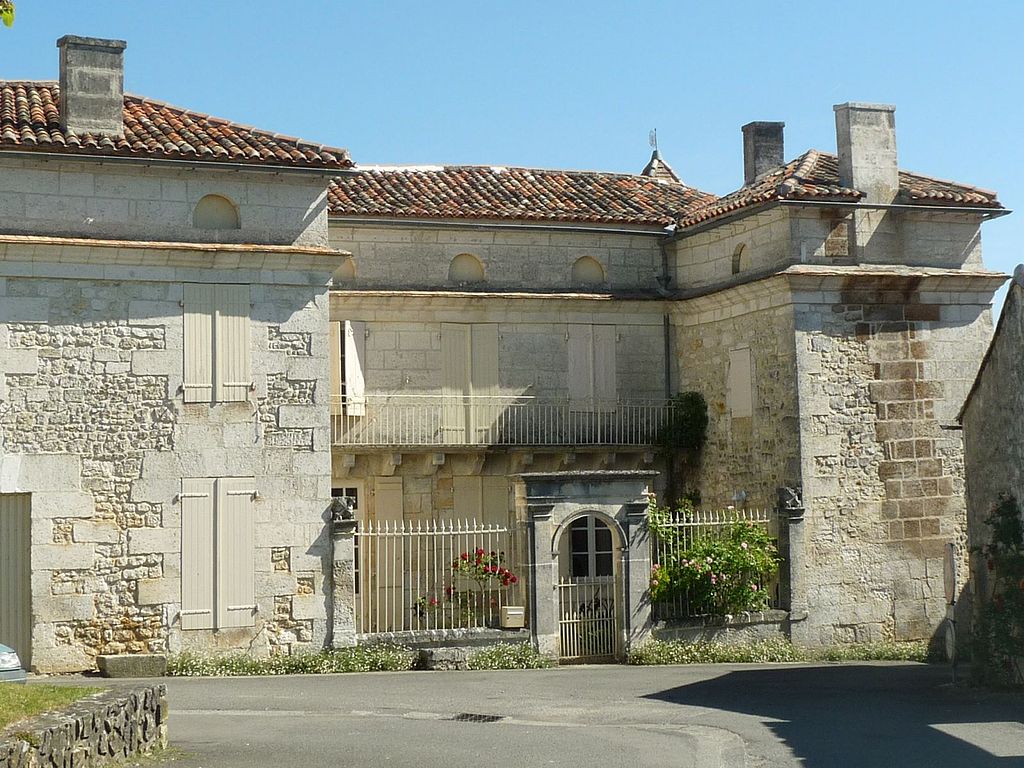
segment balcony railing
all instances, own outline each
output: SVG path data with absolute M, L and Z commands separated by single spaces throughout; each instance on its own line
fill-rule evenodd
M 353 409 L 337 397 L 332 404 L 332 437 L 334 445 L 351 446 L 644 446 L 653 444 L 668 416 L 669 407 L 664 401 L 576 402 L 542 400 L 527 396 L 386 395 L 365 397 Z

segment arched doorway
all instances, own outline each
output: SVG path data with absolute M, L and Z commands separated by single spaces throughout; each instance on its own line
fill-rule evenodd
M 560 659 L 563 663 L 589 663 L 615 660 L 621 654 L 620 587 L 622 542 L 615 523 L 597 514 L 589 513 L 572 519 L 562 529 L 558 544 L 558 576 Z

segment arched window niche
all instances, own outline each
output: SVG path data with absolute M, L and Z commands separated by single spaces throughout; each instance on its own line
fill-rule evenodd
M 457 284 L 466 284 L 479 283 L 485 281 L 485 272 L 483 264 L 475 255 L 464 253 L 454 257 L 450 263 L 448 275 L 449 282 Z
M 573 263 L 571 273 L 571 282 L 574 286 L 587 287 L 594 287 L 603 285 L 606 281 L 606 276 L 604 268 L 599 261 L 592 257 L 588 256 L 582 256 Z
M 740 274 L 743 268 L 743 263 L 746 247 L 744 244 L 738 244 L 735 249 L 732 256 L 732 264 L 731 273 L 734 275 Z
M 210 194 L 201 198 L 196 204 L 193 214 L 193 227 L 197 229 L 215 230 L 241 229 L 240 218 L 237 206 L 228 198 L 220 195 Z

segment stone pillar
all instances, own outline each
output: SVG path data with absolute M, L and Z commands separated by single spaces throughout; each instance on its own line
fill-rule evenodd
M 355 618 L 355 543 L 356 520 L 334 513 L 331 526 L 332 555 L 331 648 L 351 647 L 357 645 L 357 636 Z
M 538 651 L 545 656 L 557 659 L 560 654 L 560 640 L 558 618 L 558 571 L 552 542 L 555 528 L 552 517 L 554 505 L 531 503 L 528 507 L 530 538 L 532 561 L 531 577 L 532 583 L 530 612 L 533 635 Z
M 790 639 L 794 644 L 804 646 L 809 645 L 809 639 L 806 567 L 806 532 L 804 519 L 805 507 L 799 491 L 788 488 L 780 488 L 778 512 L 780 529 L 783 533 L 782 552 L 785 558 L 785 571 L 781 574 L 783 601 L 789 611 Z
M 650 536 L 647 524 L 648 506 L 646 500 L 624 504 L 626 513 L 626 530 L 625 555 L 623 564 L 625 571 L 623 575 L 625 599 L 625 614 L 627 631 L 626 642 L 626 651 L 643 644 L 649 639 L 652 625 L 652 611 L 648 592 L 652 564 L 651 559 Z

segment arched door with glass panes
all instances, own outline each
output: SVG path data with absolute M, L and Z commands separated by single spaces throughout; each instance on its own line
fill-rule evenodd
M 617 656 L 619 631 L 617 618 L 619 554 L 620 546 L 616 532 L 597 515 L 585 515 L 575 519 L 564 529 L 559 544 L 559 610 L 560 658 L 563 663 L 605 661 L 612 660 Z

